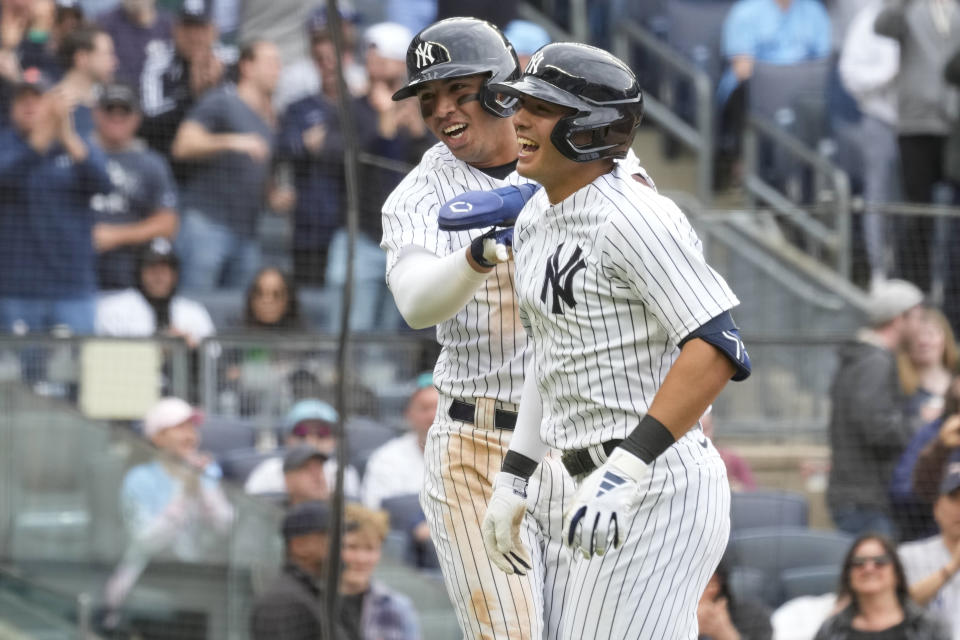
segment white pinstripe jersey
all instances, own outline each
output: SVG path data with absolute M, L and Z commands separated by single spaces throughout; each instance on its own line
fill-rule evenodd
M 442 393 L 456 398 L 487 397 L 519 404 L 527 350 L 527 338 L 518 320 L 516 298 L 514 294 L 514 262 L 498 265 L 473 297 L 455 316 L 437 325 L 437 339 L 442 348 L 434 373 L 434 383 Z M 441 257 L 463 250 L 476 237 L 484 233 L 486 229 L 457 232 L 439 231 L 437 221 L 439 209 L 448 200 L 469 190 L 488 190 L 529 181 L 514 172 L 500 181 L 458 159 L 440 142 L 425 153 L 419 165 L 406 176 L 385 202 L 382 210 L 383 234 L 381 246 L 387 253 L 387 275 L 395 265 L 403 248 L 410 245 L 421 247 Z
M 679 352 L 678 343 L 703 323 L 740 303 L 726 283 L 704 260 L 701 243 L 686 217 L 672 201 L 639 184 L 619 166 L 552 207 L 543 189 L 529 201 L 516 222 L 514 242 L 520 317 L 535 346 L 538 385 L 544 402 L 543 441 L 558 449 L 580 448 L 627 436 L 642 418 Z

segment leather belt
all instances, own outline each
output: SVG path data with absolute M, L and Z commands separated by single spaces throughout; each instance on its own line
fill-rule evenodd
M 451 403 L 448 412 L 449 417 L 454 420 L 468 423 L 475 424 L 476 405 L 470 403 L 454 399 Z M 502 409 L 495 409 L 494 423 L 495 429 L 506 430 L 514 430 L 518 413 Z
M 621 439 L 615 439 L 603 443 L 599 445 L 587 448 L 564 451 L 561 456 L 561 461 L 570 475 L 574 477 L 587 474 L 596 469 L 603 461 L 598 459 L 600 447 L 606 456 L 603 457 L 609 456 L 612 452 L 622 441 Z

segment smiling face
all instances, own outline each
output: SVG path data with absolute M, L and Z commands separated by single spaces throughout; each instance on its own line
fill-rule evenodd
M 417 88 L 417 96 L 424 121 L 430 131 L 449 148 L 456 158 L 478 168 L 494 167 L 510 163 L 516 159 L 517 147 L 510 118 L 499 118 L 484 110 L 476 96 L 481 93 L 485 78 L 482 74 L 456 78 L 430 81 Z
M 376 535 L 366 530 L 347 531 L 343 538 L 342 558 L 343 562 L 342 579 L 342 592 L 349 594 L 364 593 L 370 586 L 373 574 L 381 558 L 382 543 Z
M 859 597 L 895 592 L 897 585 L 896 573 L 891 558 L 882 544 L 874 539 L 867 539 L 857 546 L 851 562 L 850 581 L 851 590 Z

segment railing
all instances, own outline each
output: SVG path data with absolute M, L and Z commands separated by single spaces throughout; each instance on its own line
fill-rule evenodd
M 693 150 L 697 157 L 696 194 L 705 205 L 712 201 L 712 192 L 714 140 L 714 120 L 713 87 L 708 74 L 699 68 L 652 33 L 635 22 L 625 21 L 618 23 L 614 35 L 614 53 L 626 62 L 631 61 L 631 48 L 640 47 L 653 58 L 654 63 L 670 73 L 663 74 L 672 81 L 676 76 L 689 82 L 693 88 L 695 103 L 694 125 L 689 124 L 677 115 L 666 105 L 648 92 L 644 94 L 645 115 L 657 123 Z

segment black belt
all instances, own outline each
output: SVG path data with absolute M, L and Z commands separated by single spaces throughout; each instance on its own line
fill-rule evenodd
M 453 420 L 475 424 L 476 405 L 459 400 L 452 400 L 448 412 L 449 417 Z M 502 430 L 514 430 L 516 424 L 517 416 L 516 412 L 500 409 L 495 409 L 494 424 L 494 428 Z
M 562 453 L 561 460 L 570 475 L 574 477 L 592 472 L 597 466 L 590 454 L 590 449 L 586 448 L 582 449 L 569 450 Z M 623 440 L 615 439 L 602 443 L 603 450 L 608 457 Z

